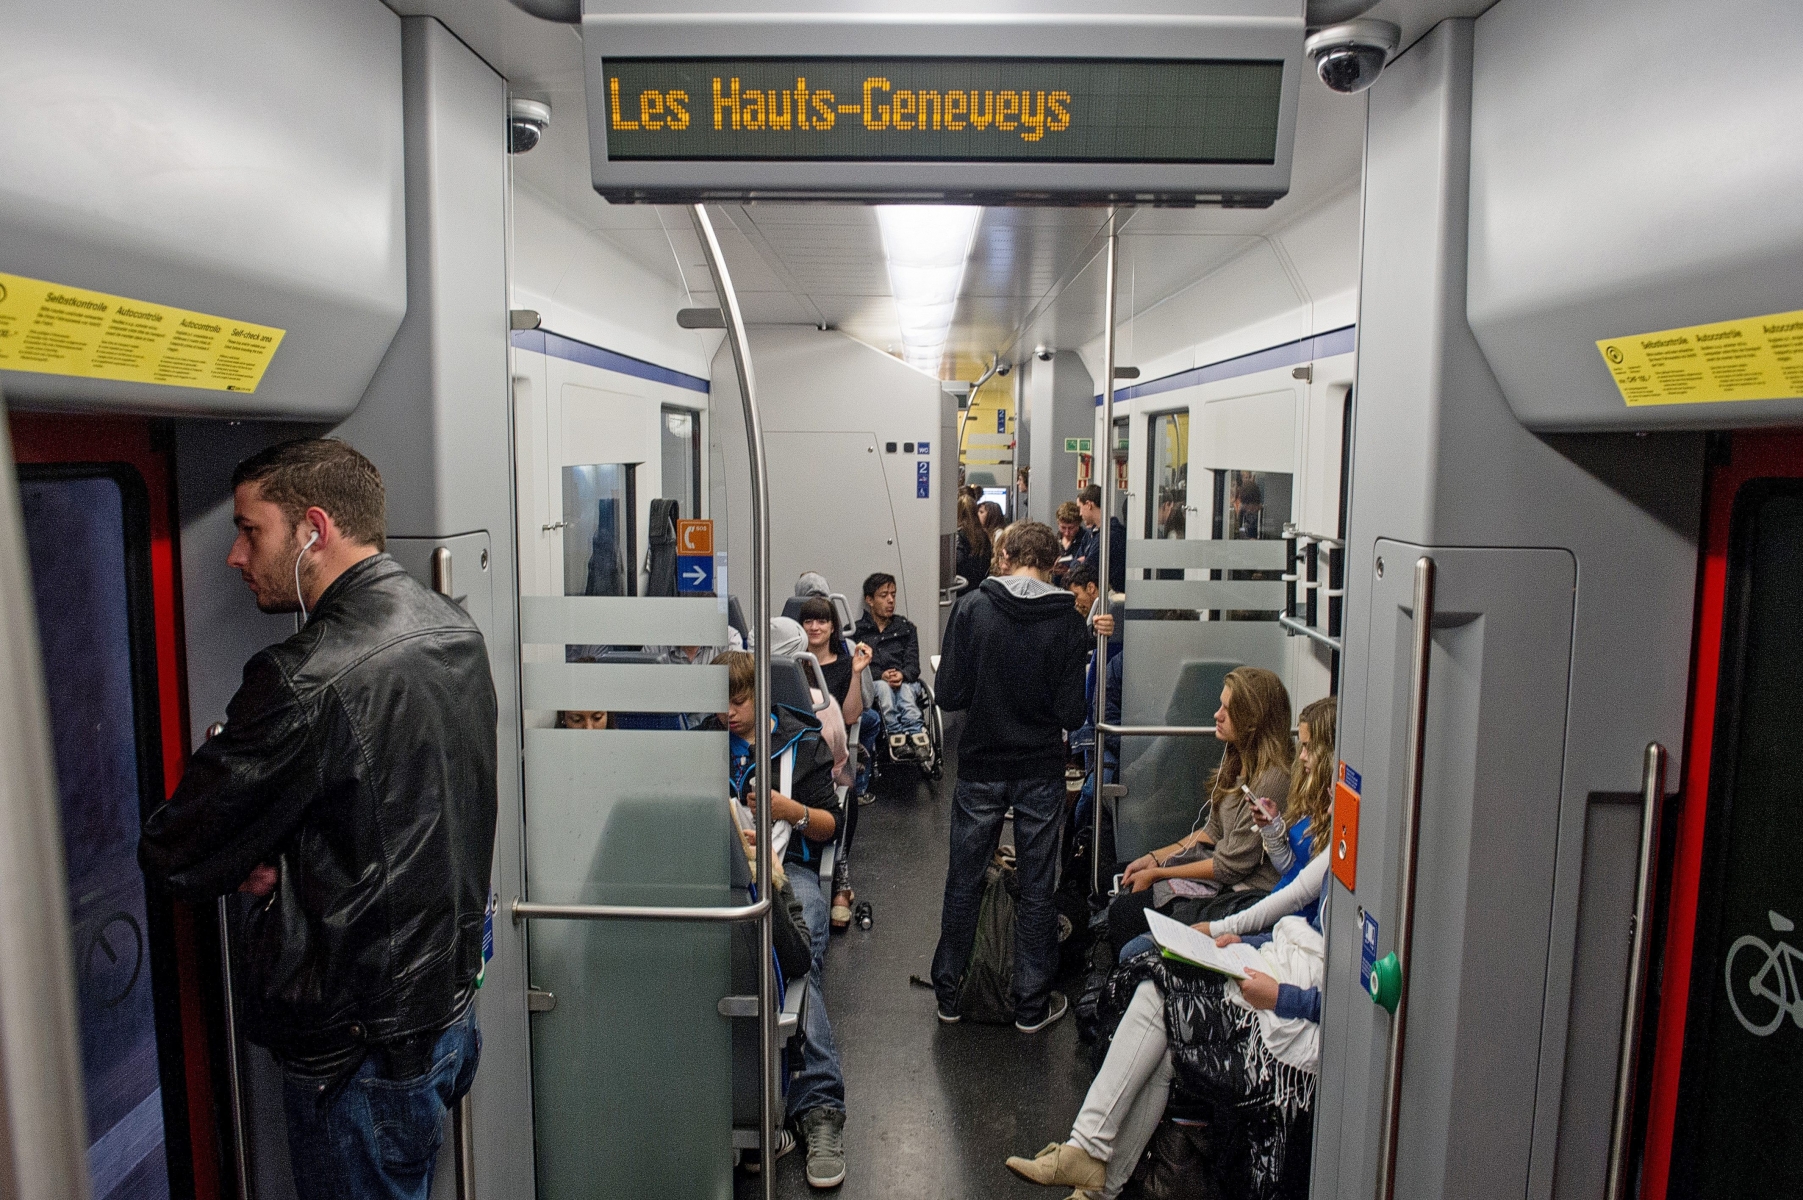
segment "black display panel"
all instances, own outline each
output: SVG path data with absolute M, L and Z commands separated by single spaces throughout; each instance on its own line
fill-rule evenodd
M 1736 498 L 1731 527 L 1720 679 L 1690 1001 L 1673 1148 L 1672 1197 L 1803 1196 L 1803 932 L 1803 772 L 1796 761 L 1796 719 L 1803 696 L 1803 480 L 1754 480 Z
M 604 61 L 606 157 L 614 161 L 1024 162 L 1218 164 L 1271 164 L 1276 161 L 1283 78 L 1282 61 L 1194 61 L 998 58 L 611 58 Z
M 150 584 L 147 502 L 141 477 L 128 465 L 20 466 L 20 490 L 53 743 L 67 876 L 89 1145 L 86 1151 L 95 1200 L 160 1200 L 192 1194 L 178 1001 L 167 905 L 149 903 L 136 855 L 142 816 L 163 797 Z

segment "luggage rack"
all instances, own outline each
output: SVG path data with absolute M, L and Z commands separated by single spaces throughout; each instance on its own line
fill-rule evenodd
M 1342 623 L 1344 588 L 1344 541 L 1339 538 L 1302 531 L 1293 524 L 1285 524 L 1282 537 L 1287 547 L 1287 567 L 1282 579 L 1285 585 L 1285 606 L 1277 621 L 1289 636 L 1305 636 L 1327 646 L 1338 655 L 1342 650 Z M 1326 549 L 1327 579 L 1321 580 L 1321 550 Z M 1321 629 L 1320 599 L 1326 599 L 1326 629 Z

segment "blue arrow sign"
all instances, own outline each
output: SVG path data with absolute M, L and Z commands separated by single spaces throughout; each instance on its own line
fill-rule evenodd
M 714 557 L 706 556 L 677 556 L 677 589 L 679 593 L 700 593 L 714 591 Z

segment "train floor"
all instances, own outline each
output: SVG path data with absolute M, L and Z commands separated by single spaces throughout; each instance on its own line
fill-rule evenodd
M 800 1145 L 778 1163 L 777 1194 L 787 1200 L 835 1194 L 845 1200 L 977 1200 L 992 1197 L 1053 1197 L 1053 1193 L 1018 1179 L 1002 1165 L 1007 1155 L 1028 1154 L 1065 1137 L 1093 1075 L 1071 1014 L 1038 1035 L 1022 1035 L 1010 1026 L 938 1023 L 932 992 L 909 984 L 910 975 L 928 976 L 938 933 L 956 758 L 936 785 L 923 781 L 913 768 L 891 769 L 876 787 L 877 800 L 861 809 L 853 858 L 853 885 L 859 898 L 873 905 L 873 929 L 835 935 L 826 958 L 825 992 L 846 1080 L 848 1116 L 844 1132 L 847 1180 L 834 1192 L 813 1192 L 805 1182 L 805 1148 Z M 736 1192 L 742 1200 L 761 1195 L 756 1177 L 740 1176 Z M 956 725 L 948 721 L 947 743 L 954 741 Z

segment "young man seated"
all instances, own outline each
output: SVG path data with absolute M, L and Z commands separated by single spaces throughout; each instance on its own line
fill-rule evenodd
M 833 756 L 813 715 L 784 706 L 763 716 L 769 723 L 771 841 L 781 848 L 780 860 L 804 912 L 812 955 L 808 1001 L 802 1031 L 802 1069 L 788 1087 L 787 1117 L 798 1126 L 807 1146 L 807 1178 L 811 1187 L 835 1187 L 845 1179 L 843 1128 L 845 1117 L 844 1081 L 821 986 L 824 953 L 830 937 L 828 881 L 819 877 L 822 849 L 834 839 L 841 813 L 832 777 Z M 754 696 L 754 660 L 746 651 L 727 651 L 715 660 L 728 671 L 729 707 L 723 721 L 729 732 L 730 777 L 734 798 L 755 813 L 756 795 L 753 762 L 757 719 Z
M 898 760 L 925 759 L 930 755 L 930 740 L 925 730 L 921 709 L 919 642 L 917 630 L 908 618 L 896 612 L 897 585 L 893 575 L 881 572 L 871 574 L 862 585 L 865 611 L 855 628 L 856 641 L 871 647 L 876 703 L 888 733 L 891 756 Z

